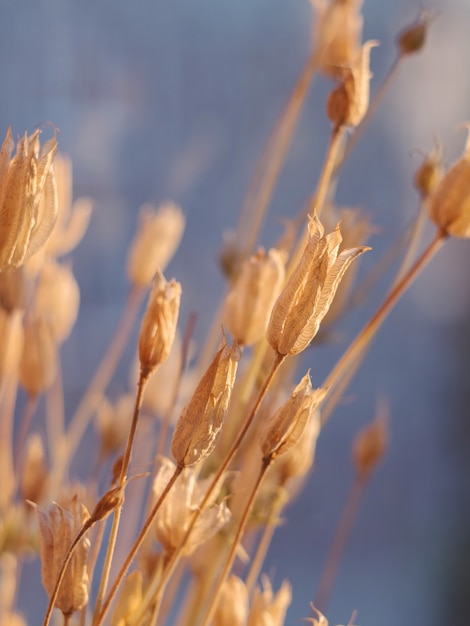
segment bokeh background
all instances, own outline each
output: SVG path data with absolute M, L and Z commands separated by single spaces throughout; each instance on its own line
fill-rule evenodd
M 126 297 L 125 258 L 141 203 L 171 198 L 182 205 L 188 220 L 183 245 L 166 273 L 183 282 L 183 325 L 191 310 L 198 313 L 195 341 L 202 341 L 224 285 L 216 260 L 224 232 L 235 226 L 243 198 L 261 150 L 311 47 L 312 12 L 309 0 L 135 0 L 0 0 L 0 133 L 10 124 L 18 135 L 48 119 L 60 128 L 60 147 L 74 162 L 75 196 L 91 195 L 95 206 L 90 230 L 74 256 L 74 270 L 81 287 L 81 316 L 63 355 L 69 414 L 74 407 L 112 333 Z M 287 523 L 277 534 L 267 564 L 276 589 L 285 576 L 293 583 L 294 597 L 286 624 L 296 624 L 309 612 L 331 537 L 352 481 L 350 450 L 352 437 L 374 414 L 379 395 L 389 399 L 391 438 L 388 454 L 369 485 L 347 548 L 328 612 L 330 624 L 345 623 L 356 608 L 358 625 L 468 625 L 470 612 L 469 399 L 470 241 L 450 241 L 386 322 L 344 401 L 320 438 L 315 471 L 300 498 L 286 512 Z M 406 63 L 343 173 L 337 195 L 339 203 L 363 207 L 380 230 L 371 242 L 375 251 L 363 259 L 365 273 L 418 207 L 411 176 L 421 160 L 415 151 L 429 151 L 438 136 L 448 165 L 460 154 L 466 137 L 457 125 L 470 119 L 470 3 L 466 0 L 437 0 L 429 4 L 437 11 L 424 52 Z M 324 78 L 315 82 L 272 204 L 272 212 L 259 242 L 269 247 L 281 232 L 279 217 L 296 215 L 314 188 L 330 134 L 323 107 L 330 84 Z M 372 51 L 373 91 L 395 58 L 394 34 L 418 15 L 421 3 L 405 0 L 366 0 L 364 39 L 379 39 L 382 46 Z M 365 304 L 340 326 L 336 345 L 307 354 L 305 360 L 317 385 L 379 301 L 384 288 L 378 287 Z M 38 582 L 37 563 L 26 566 L 24 587 L 18 601 L 31 626 L 41 623 L 45 596 Z M 130 353 L 112 384 L 111 393 L 127 386 Z

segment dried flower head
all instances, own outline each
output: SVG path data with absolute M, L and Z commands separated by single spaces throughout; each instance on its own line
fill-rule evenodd
M 14 144 L 9 127 L 0 152 L 0 270 L 21 265 L 44 245 L 51 233 L 57 216 L 57 197 L 53 165 L 53 161 L 57 148 L 56 135 L 41 147 L 39 139 L 39 129 L 30 136 L 26 134 L 16 144 L 16 154 L 12 157 Z
M 367 479 L 383 457 L 388 446 L 389 433 L 388 430 L 388 415 L 383 411 L 378 413 L 377 417 L 357 434 L 353 442 L 353 447 L 352 452 L 354 464 L 358 475 L 361 479 Z
M 259 341 L 265 334 L 273 304 L 278 296 L 283 285 L 285 273 L 283 256 L 278 250 L 272 249 L 267 253 L 263 249 L 245 261 L 235 282 L 225 301 L 222 320 L 224 325 L 240 345 L 251 345 Z
M 23 350 L 19 372 L 21 385 L 30 396 L 37 396 L 51 386 L 56 376 L 58 351 L 57 342 L 54 336 L 50 322 L 42 316 L 32 315 L 26 317 L 25 321 Z
M 277 594 L 273 593 L 271 584 L 267 576 L 262 576 L 262 590 L 258 587 L 254 590 L 247 626 L 265 626 L 269 623 L 269 626 L 283 626 L 286 613 L 292 598 L 291 584 L 284 580 Z
M 148 377 L 153 370 L 168 357 L 175 337 L 181 296 L 181 284 L 175 280 L 167 281 L 162 273 L 158 271 L 153 280 L 148 303 L 141 327 L 139 341 L 139 357 L 142 376 Z
M 414 178 L 414 183 L 421 196 L 422 199 L 427 199 L 436 188 L 442 177 L 442 155 L 441 150 L 438 145 L 432 152 L 425 156 L 422 163 L 416 172 Z
M 312 389 L 309 372 L 308 371 L 293 391 L 290 397 L 271 418 L 262 423 L 260 430 L 260 439 L 263 458 L 271 460 L 287 452 L 298 443 L 303 434 L 307 424 L 315 410 L 326 395 L 326 389 Z
M 428 199 L 428 208 L 431 219 L 443 233 L 464 238 L 470 238 L 470 129 L 463 155 L 447 172 Z
M 204 480 L 198 480 L 196 472 L 191 468 L 185 468 L 163 502 L 155 520 L 155 530 L 157 538 L 166 550 L 171 553 L 181 544 L 195 513 L 212 481 L 211 476 Z M 230 520 L 231 514 L 225 503 L 214 504 L 215 499 L 218 495 L 216 488 L 209 499 L 206 507 L 198 518 L 183 551 L 187 555 L 192 553 L 195 549 L 213 536 Z M 169 459 L 164 458 L 156 476 L 153 487 L 154 495 L 156 500 L 164 490 L 175 471 L 175 466 Z
M 141 208 L 139 226 L 129 251 L 127 262 L 127 274 L 131 283 L 142 286 L 149 285 L 158 269 L 163 272 L 179 246 L 185 226 L 185 219 L 181 209 L 175 204 L 171 202 L 165 202 L 157 209 L 152 205 L 146 204 Z
M 214 615 L 214 626 L 245 626 L 247 621 L 248 611 L 248 592 L 245 583 L 239 577 L 232 575 L 224 583 L 221 590 L 217 608 Z
M 292 273 L 274 306 L 267 331 L 267 338 L 273 349 L 282 355 L 295 355 L 305 349 L 313 339 L 318 331 L 321 322 L 328 310 L 341 280 L 352 261 L 369 248 L 363 246 L 347 249 L 338 254 L 340 244 L 342 240 L 339 227 L 325 237 L 323 227 L 316 215 L 312 218 L 309 217 L 308 238 L 302 257 Z
M 240 349 L 235 341 L 230 348 L 224 339 L 223 344 L 217 352 L 207 370 L 201 379 L 191 399 L 184 409 L 175 427 L 171 447 L 172 453 L 178 464 L 186 466 L 191 465 L 207 457 L 212 451 L 217 441 L 224 418 L 228 410 L 231 395 L 235 381 L 238 363 L 241 357 Z
M 46 512 L 36 506 L 40 533 L 40 552 L 42 568 L 42 578 L 45 589 L 49 596 L 53 593 L 57 578 L 70 546 L 75 537 L 89 517 L 86 507 L 74 497 L 67 510 L 54 503 Z M 90 543 L 89 539 L 83 537 L 76 547 L 66 571 L 55 605 L 67 616 L 84 607 L 88 601 L 88 585 L 87 560 Z
M 46 464 L 44 447 L 40 435 L 34 432 L 28 439 L 25 446 L 23 467 L 20 485 L 22 495 L 25 500 L 29 500 L 35 502 L 40 502 L 45 492 L 48 480 L 48 469 Z

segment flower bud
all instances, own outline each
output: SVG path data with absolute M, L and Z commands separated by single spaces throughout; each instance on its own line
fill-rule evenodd
M 423 11 L 418 19 L 415 23 L 401 31 L 397 38 L 397 47 L 401 56 L 418 53 L 422 48 L 424 46 L 427 34 L 428 26 L 433 16 L 429 11 Z
M 463 156 L 451 167 L 443 177 L 428 200 L 428 208 L 431 219 L 443 233 L 459 237 L 470 238 L 470 130 Z
M 240 345 L 251 345 L 257 342 L 265 335 L 272 307 L 279 294 L 283 284 L 285 273 L 284 264 L 281 253 L 275 249 L 271 249 L 268 254 L 261 250 L 243 263 L 240 273 L 225 302 L 222 323 Z
M 167 282 L 162 273 L 157 272 L 153 281 L 146 311 L 141 326 L 139 341 L 139 357 L 142 376 L 146 377 L 161 363 L 167 358 L 171 349 L 175 336 L 178 319 L 181 294 L 181 284 L 174 280 Z
M 362 246 L 344 250 L 338 254 L 339 247 L 342 239 L 339 227 L 325 237 L 322 225 L 316 216 L 309 217 L 308 240 L 301 258 L 288 280 L 273 308 L 267 332 L 267 338 L 273 349 L 281 355 L 295 355 L 305 349 L 313 339 L 318 331 L 321 321 L 328 311 L 342 277 L 353 260 L 370 248 Z
M 439 150 L 435 150 L 426 156 L 421 165 L 416 172 L 414 178 L 414 183 L 421 196 L 422 199 L 427 199 L 432 193 L 442 178 L 442 174 L 441 155 Z
M 130 248 L 127 261 L 127 274 L 131 283 L 141 286 L 149 285 L 157 270 L 164 271 L 179 245 L 184 231 L 185 219 L 181 210 L 178 206 L 170 202 L 166 202 L 157 210 L 149 204 L 144 205 L 140 211 L 139 227 Z
M 187 466 L 195 463 L 208 456 L 212 451 L 218 438 L 224 417 L 227 413 L 235 379 L 238 363 L 241 357 L 240 349 L 235 341 L 229 349 L 225 341 L 214 357 L 206 372 L 200 381 L 190 401 L 184 409 L 175 427 L 171 447 L 173 456 L 179 465 Z
M 50 387 L 54 381 L 57 369 L 57 343 L 52 331 L 50 323 L 43 316 L 28 316 L 25 321 L 23 353 L 20 363 L 19 375 L 21 384 L 26 391 L 30 396 L 34 396 L 38 395 Z
M 53 593 L 59 573 L 71 545 L 77 534 L 89 517 L 86 507 L 75 497 L 71 502 L 68 511 L 55 503 L 46 512 L 36 506 L 39 525 L 40 537 L 40 554 L 42 566 L 42 576 L 43 584 L 49 596 Z M 89 538 L 83 537 L 77 544 L 65 573 L 55 605 L 64 615 L 68 615 L 84 607 L 88 601 L 88 585 L 87 560 L 90 543 Z
M 369 424 L 358 433 L 354 439 L 352 452 L 354 464 L 356 468 L 358 476 L 362 479 L 367 479 L 384 455 L 388 444 L 388 421 L 385 414 L 380 414 L 374 421 Z
M 312 389 L 309 371 L 296 387 L 290 397 L 271 418 L 262 423 L 260 430 L 260 442 L 263 459 L 270 461 L 287 452 L 296 445 L 302 436 L 310 418 L 326 394 L 326 389 Z
M 43 444 L 40 435 L 36 433 L 29 437 L 26 443 L 24 455 L 23 469 L 22 471 L 20 485 L 23 498 L 34 502 L 40 502 L 45 492 L 48 479 L 48 469 L 45 460 L 45 454 Z

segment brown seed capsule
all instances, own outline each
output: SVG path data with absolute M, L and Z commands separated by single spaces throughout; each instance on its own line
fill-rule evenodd
M 89 517 L 86 507 L 75 498 L 71 502 L 69 508 L 65 509 L 55 503 L 46 511 L 36 507 L 38 517 L 40 536 L 40 552 L 42 567 L 42 581 L 50 598 L 54 590 L 59 572 L 75 537 Z M 89 538 L 83 537 L 78 543 L 72 556 L 71 561 L 66 569 L 65 574 L 55 605 L 59 609 L 67 616 L 84 607 L 88 601 L 88 588 L 89 582 L 87 570 L 87 560 L 90 543 Z
M 342 277 L 353 260 L 370 248 L 362 246 L 345 250 L 338 254 L 341 238 L 339 227 L 325 237 L 322 225 L 316 216 L 309 218 L 308 233 L 308 240 L 301 258 L 291 275 L 273 308 L 267 332 L 267 338 L 272 347 L 281 355 L 295 355 L 305 349 L 313 339 L 318 331 L 321 321 L 328 311 Z
M 57 343 L 52 331 L 50 323 L 43 316 L 28 316 L 25 321 L 23 353 L 21 358 L 19 374 L 21 384 L 28 394 L 32 396 L 38 395 L 50 387 L 55 379 L 57 368 Z
M 260 442 L 263 458 L 270 461 L 285 453 L 298 443 L 303 434 L 307 424 L 315 410 L 326 395 L 326 389 L 312 389 L 309 371 L 294 389 L 290 397 L 271 418 L 262 423 L 260 430 Z
M 432 193 L 442 178 L 441 150 L 436 149 L 426 156 L 421 165 L 416 172 L 414 178 L 414 183 L 421 196 L 422 199 L 427 199 Z
M 266 254 L 263 249 L 243 263 L 239 276 L 225 301 L 222 319 L 223 324 L 240 345 L 251 345 L 257 342 L 265 335 L 272 307 L 281 290 L 284 280 L 285 272 L 283 256 L 279 251 L 272 249 Z
M 431 219 L 443 233 L 459 237 L 470 238 L 470 131 L 463 156 L 451 167 L 443 177 L 428 200 L 428 208 Z
M 142 286 L 149 285 L 157 271 L 164 271 L 179 245 L 184 231 L 185 219 L 180 208 L 172 202 L 166 202 L 157 209 L 148 203 L 141 208 L 139 226 L 129 251 L 127 263 L 127 274 L 131 283 Z
M 397 38 L 397 44 L 400 55 L 407 55 L 416 53 L 421 50 L 425 43 L 428 27 L 433 17 L 432 13 L 428 11 L 423 11 L 417 21 L 410 26 L 401 31 Z
M 388 420 L 386 415 L 383 413 L 359 432 L 354 439 L 352 453 L 354 462 L 358 476 L 362 479 L 367 479 L 376 466 L 385 454 L 388 444 Z
M 57 197 L 54 173 L 52 164 L 57 148 L 57 144 L 55 136 L 44 144 L 40 149 L 39 130 L 29 137 L 26 133 L 17 143 L 15 156 L 12 157 L 14 145 L 9 128 L 0 151 L 0 270 L 21 265 L 44 245 L 51 233 L 57 216 Z M 45 202 L 40 203 L 43 194 Z
M 93 524 L 100 520 L 104 519 L 113 511 L 122 505 L 124 498 L 124 491 L 122 487 L 115 487 L 107 491 L 100 499 L 91 513 L 90 520 Z
M 167 282 L 162 273 L 158 271 L 153 281 L 146 311 L 141 326 L 139 341 L 139 354 L 141 373 L 145 378 L 161 363 L 167 358 L 171 349 L 175 336 L 178 319 L 181 294 L 181 284 L 174 280 Z
M 223 420 L 227 412 L 235 380 L 238 363 L 241 357 L 240 349 L 235 341 L 230 349 L 224 340 L 223 344 L 214 357 L 206 372 L 200 381 L 191 399 L 184 409 L 175 427 L 171 445 L 172 453 L 179 466 L 186 466 L 191 465 L 205 458 L 212 452 L 219 435 Z

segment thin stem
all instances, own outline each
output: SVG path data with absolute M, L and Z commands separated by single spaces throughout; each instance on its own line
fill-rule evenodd
M 248 595 L 250 597 L 251 592 L 257 581 L 268 550 L 276 529 L 278 518 L 279 520 L 278 510 L 272 512 L 267 523 L 264 527 L 254 558 L 252 560 L 245 584 Z
M 91 517 L 85 523 L 77 534 L 70 547 L 59 571 L 53 591 L 50 597 L 49 602 L 43 622 L 43 626 L 48 626 L 54 606 L 57 600 L 61 585 L 65 575 L 67 567 L 71 560 L 75 548 L 88 530 L 93 525 L 94 521 Z M 64 619 L 66 616 L 64 613 Z
M 145 290 L 140 287 L 133 286 L 129 292 L 126 304 L 113 337 L 101 362 L 70 422 L 67 434 L 67 460 L 70 461 L 74 454 L 94 412 L 97 408 L 102 398 L 102 394 L 112 378 L 126 345 L 137 315 Z
M 380 326 L 394 306 L 431 259 L 443 244 L 447 236 L 444 232 L 438 231 L 434 238 L 425 250 L 399 282 L 394 285 L 376 312 L 355 338 L 331 371 L 325 380 L 322 386 L 331 389 L 341 378 L 346 373 L 350 366 L 360 355 L 370 342 Z M 322 415 L 322 425 L 327 421 Z
M 238 526 L 236 534 L 232 542 L 231 548 L 227 557 L 221 574 L 218 579 L 216 587 L 211 596 L 210 602 L 201 626 L 209 626 L 215 612 L 219 599 L 222 588 L 229 574 L 235 558 L 238 545 L 241 538 L 245 530 L 249 515 L 252 509 L 255 499 L 267 470 L 271 463 L 271 456 L 267 459 L 263 459 L 261 468 L 255 483 L 250 494 Z
M 358 476 L 356 476 L 349 493 L 338 524 L 333 539 L 321 577 L 314 604 L 323 612 L 325 612 L 337 574 L 353 524 L 357 516 L 357 512 L 359 507 L 366 483 L 366 481 Z
M 326 198 L 338 157 L 344 136 L 347 128 L 343 125 L 333 129 L 323 166 L 314 196 L 313 196 L 310 207 L 310 213 L 312 216 L 315 211 L 319 218 L 324 208 Z
M 184 468 L 183 466 L 177 466 L 174 473 L 165 487 L 146 520 L 137 538 L 127 556 L 117 576 L 101 609 L 97 618 L 94 622 L 94 626 L 99 626 L 102 622 L 117 591 L 133 559 L 138 551 L 154 522 L 157 514 L 161 506 L 169 492 Z
M 260 390 L 253 406 L 246 418 L 239 433 L 226 456 L 224 460 L 219 467 L 198 508 L 194 513 L 192 519 L 184 536 L 182 541 L 171 557 L 166 570 L 166 575 L 159 578 L 154 578 L 150 583 L 147 591 L 139 610 L 133 618 L 129 626 L 134 626 L 143 615 L 153 598 L 162 595 L 165 586 L 168 579 L 171 575 L 177 563 L 197 521 L 202 513 L 213 492 L 227 468 L 235 456 L 244 438 L 254 419 L 274 377 L 286 357 L 276 352 L 271 369 L 267 376 Z
M 113 512 L 113 519 L 105 557 L 94 613 L 95 617 L 99 616 L 101 606 L 106 590 L 109 578 L 120 521 L 122 509 L 122 502 Z M 133 417 L 121 466 L 119 481 L 119 486 L 124 489 L 127 477 L 127 473 L 131 458 L 140 410 L 142 404 L 145 387 L 148 380 L 149 373 L 143 374 L 141 371 L 138 383 L 138 387 Z M 95 620 L 92 625 L 95 626 Z

